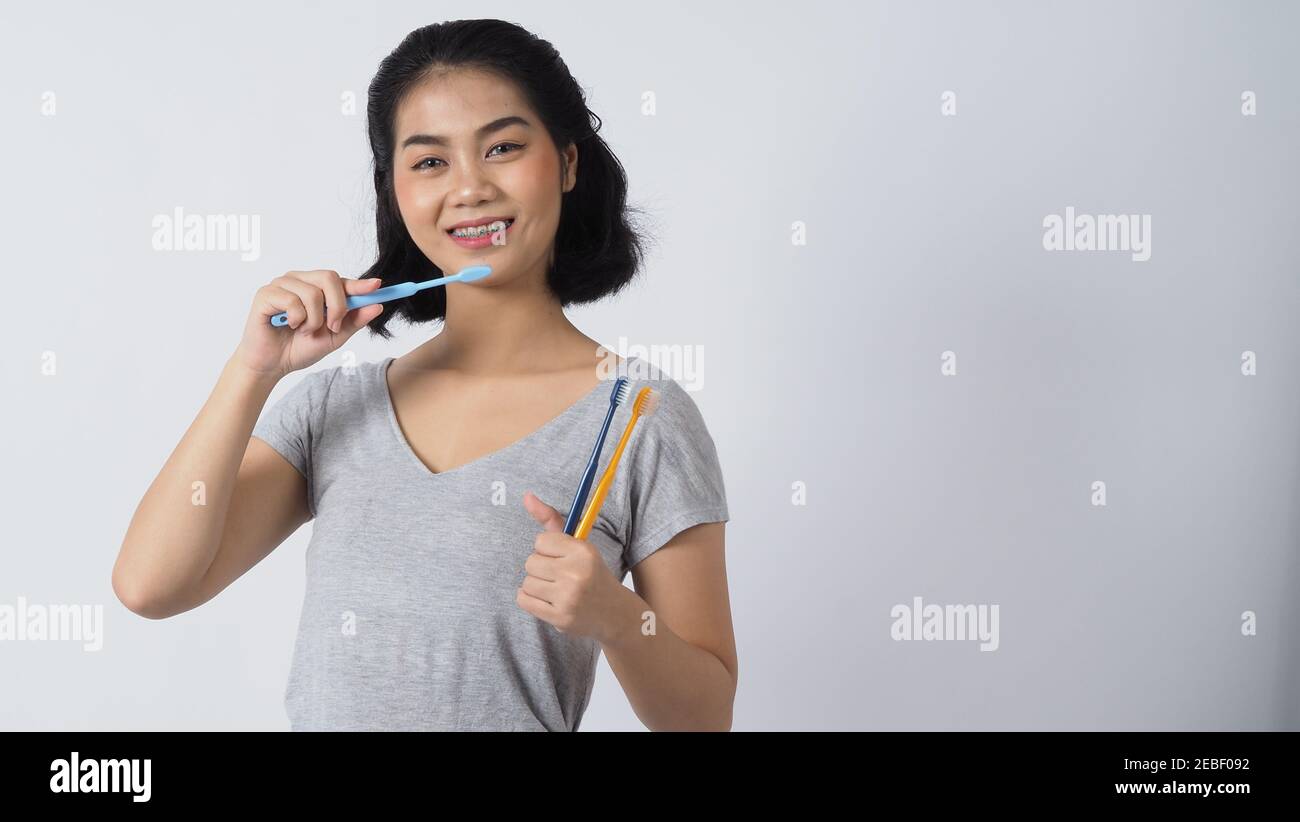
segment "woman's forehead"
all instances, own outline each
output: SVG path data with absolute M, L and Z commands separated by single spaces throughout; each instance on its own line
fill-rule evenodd
M 426 79 L 409 90 L 398 107 L 395 123 L 398 138 L 410 133 L 436 133 L 456 140 L 472 136 L 476 130 L 487 122 L 509 115 L 519 115 L 531 121 L 527 107 L 514 85 L 496 76 L 480 72 L 462 71 Z

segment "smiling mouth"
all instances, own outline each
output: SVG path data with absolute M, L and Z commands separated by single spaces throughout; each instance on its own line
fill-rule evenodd
M 484 224 L 480 226 L 449 230 L 445 233 L 454 238 L 471 239 L 488 236 L 496 231 L 503 230 L 513 224 L 515 218 L 506 219 Z

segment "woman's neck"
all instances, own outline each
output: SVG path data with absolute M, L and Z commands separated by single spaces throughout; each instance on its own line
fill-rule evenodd
M 559 302 L 539 277 L 521 277 L 511 283 L 488 287 L 454 283 L 446 288 L 447 310 L 442 331 L 407 354 L 403 359 L 419 368 L 456 370 L 468 376 L 527 374 L 568 370 L 581 367 L 584 362 L 597 363 L 597 343 L 584 336 L 566 317 Z

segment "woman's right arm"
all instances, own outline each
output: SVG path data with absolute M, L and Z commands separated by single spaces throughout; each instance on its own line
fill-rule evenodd
M 141 500 L 127 530 L 112 577 L 114 591 L 127 608 L 140 615 L 156 619 L 184 612 L 209 599 L 217 590 L 201 596 L 201 583 L 217 556 L 225 531 L 264 558 L 284 537 L 268 545 L 273 534 L 289 529 L 289 534 L 305 521 L 305 504 L 282 506 L 300 490 L 305 497 L 305 479 L 277 454 L 289 474 L 279 470 L 261 450 L 254 450 L 251 432 L 277 380 L 246 370 L 233 358 L 227 362 L 209 398 Z M 255 487 L 276 499 L 256 500 L 248 493 Z M 240 514 L 231 521 L 237 527 L 226 529 L 228 513 Z M 248 515 L 255 506 L 261 526 Z M 301 490 L 285 485 L 296 477 Z
M 347 311 L 346 295 L 371 293 L 379 280 L 346 280 L 333 271 L 290 272 L 257 291 L 239 348 L 226 363 L 209 398 L 141 500 L 129 526 L 112 573 L 113 590 L 128 610 L 156 620 L 187 611 L 209 600 L 273 550 L 309 518 L 305 478 L 276 451 L 250 435 L 271 392 L 281 377 L 319 361 L 380 313 L 382 304 Z M 270 326 L 270 315 L 288 311 L 289 328 Z

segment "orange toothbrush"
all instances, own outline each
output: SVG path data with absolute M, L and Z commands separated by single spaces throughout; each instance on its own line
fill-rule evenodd
M 640 417 L 652 414 L 658 402 L 659 395 L 649 387 L 643 387 L 638 393 L 631 410 L 631 417 L 603 475 L 591 498 L 585 511 L 573 535 L 577 539 L 586 539 L 592 528 L 601 506 L 612 484 L 620 458 L 628 442 L 634 427 Z

